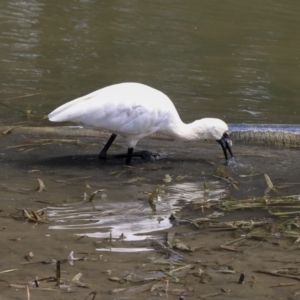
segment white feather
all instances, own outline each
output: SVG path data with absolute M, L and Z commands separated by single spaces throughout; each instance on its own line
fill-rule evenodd
M 161 133 L 183 141 L 192 141 L 204 139 L 208 139 L 217 140 L 222 138 L 224 132 L 228 130 L 228 126 L 222 120 L 213 118 L 204 118 L 188 124 L 182 122 L 174 105 L 170 99 L 163 93 L 155 89 L 145 85 L 137 83 L 122 83 L 103 88 L 99 90 L 69 102 L 59 107 L 48 115 L 49 121 L 58 122 L 71 121 L 89 127 L 107 130 L 125 137 L 129 148 L 134 148 L 139 140 L 155 132 Z

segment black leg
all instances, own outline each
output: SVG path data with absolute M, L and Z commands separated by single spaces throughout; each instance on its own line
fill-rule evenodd
M 128 148 L 128 151 L 126 159 L 126 164 L 129 165 L 130 164 L 133 152 L 133 148 Z
M 231 143 L 232 145 L 230 138 L 226 136 L 224 136 L 223 137 L 219 140 L 216 141 L 221 145 L 226 161 L 227 164 L 228 162 L 228 160 L 227 149 L 230 154 L 232 158 L 233 156 L 233 154 L 231 148 Z M 227 133 L 223 134 L 225 135 Z
M 128 150 L 127 154 L 119 154 L 110 156 L 108 157 L 115 158 L 126 158 L 126 164 L 129 165 L 131 161 L 132 157 L 140 157 L 145 160 L 149 159 L 153 157 L 159 156 L 160 155 L 156 153 L 152 154 L 151 152 L 147 151 L 143 151 L 133 152 L 134 149 L 132 148 L 128 148 Z M 107 152 L 110 147 L 114 141 L 117 136 L 118 135 L 113 133 L 110 137 L 103 149 L 101 151 L 99 155 L 99 159 L 106 159 L 107 157 Z
M 110 137 L 108 141 L 104 147 L 101 151 L 99 155 L 99 159 L 104 159 L 106 158 L 106 154 L 108 150 L 117 136 L 117 135 L 113 133 Z
M 228 150 L 231 156 L 232 158 L 233 156 L 233 155 L 231 147 L 227 142 L 226 147 Z
M 126 164 L 130 164 L 132 158 L 135 157 L 139 157 L 146 161 L 153 161 L 155 158 L 160 156 L 160 154 L 151 152 L 146 150 L 141 151 L 133 152 L 133 148 L 128 148 L 128 150 L 127 154 L 117 154 L 109 157 L 118 158 L 126 158 Z
M 226 148 L 225 141 L 224 143 L 223 139 L 218 140 L 217 141 L 221 146 L 227 163 L 228 158 Z

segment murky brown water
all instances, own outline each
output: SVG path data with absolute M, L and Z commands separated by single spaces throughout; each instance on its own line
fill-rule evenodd
M 141 288 L 132 286 L 124 293 L 116 294 L 116 299 L 140 299 L 141 295 L 147 299 L 154 299 L 159 294 L 148 291 L 162 276 L 158 261 L 165 256 L 154 250 L 150 238 L 164 241 L 167 233 L 175 235 L 189 245 L 202 248 L 191 255 L 182 253 L 184 264 L 197 264 L 204 259 L 206 267 L 213 278 L 211 284 L 205 284 L 198 292 L 197 276 L 185 281 L 180 280 L 180 287 L 184 290 L 183 294 L 193 297 L 199 293 L 203 295 L 216 292 L 215 285 L 231 288 L 234 293 L 226 295 L 221 293 L 223 298 L 250 299 L 254 296 L 271 295 L 275 292 L 265 285 L 279 284 L 276 280 L 266 281 L 262 277 L 254 291 L 249 289 L 252 272 L 261 267 L 261 261 L 266 261 L 270 255 L 278 262 L 266 263 L 265 267 L 277 266 L 283 258 L 281 252 L 277 254 L 277 246 L 254 244 L 246 244 L 245 254 L 233 256 L 229 253 L 220 253 L 214 249 L 231 239 L 240 237 L 242 233 L 215 233 L 190 226 L 188 220 L 207 216 L 215 211 L 200 208 L 203 204 L 231 195 L 238 199 L 264 195 L 267 186 L 263 173 L 269 174 L 274 184 L 278 186 L 294 182 L 298 171 L 294 167 L 298 157 L 298 150 L 276 149 L 239 145 L 235 147 L 236 163 L 225 167 L 219 144 L 183 144 L 165 140 L 144 139 L 140 147 L 148 147 L 167 154 L 161 160 L 146 163 L 136 158 L 130 168 L 126 167 L 118 160 L 99 162 L 96 155 L 106 139 L 84 138 L 79 141 L 70 137 L 29 134 L 12 134 L 2 137 L 1 160 L 1 202 L 2 270 L 19 269 L 14 272 L 2 275 L 3 279 L 11 284 L 25 285 L 36 277 L 40 279 L 54 275 L 55 266 L 45 265 L 40 262 L 50 259 L 62 259 L 63 279 L 70 280 L 80 272 L 84 276 L 81 282 L 93 285 L 92 289 L 102 293 L 101 299 L 111 299 L 110 291 L 125 286 L 108 280 L 112 276 L 123 277 L 129 275 L 140 281 Z M 41 287 L 50 287 L 50 291 L 46 293 L 43 289 L 31 290 L 32 297 L 47 299 L 49 292 L 54 299 L 84 299 L 91 290 L 74 287 L 68 292 L 62 288 L 58 291 L 53 290 L 54 283 L 41 283 Z M 33 224 L 20 219 L 22 209 L 29 211 L 44 210 L 47 217 L 46 224 Z M 255 220 L 268 216 L 266 212 L 251 212 L 224 215 L 227 220 Z M 3 282 L 3 299 L 17 299 L 26 292 L 22 287 L 7 288 Z M 155 214 L 151 209 L 148 200 L 152 192 L 161 185 Z M 235 289 L 238 273 L 247 270 L 247 285 L 242 289 Z M 219 167 L 237 182 L 238 191 L 228 181 L 215 176 Z M 279 191 L 279 195 L 299 195 L 299 185 L 291 185 Z M 215 270 L 229 265 L 236 270 L 232 275 L 218 275 Z M 178 285 L 171 280 L 169 299 L 178 299 Z M 65 261 L 73 250 L 75 258 L 87 257 L 87 261 L 76 262 L 72 265 Z M 183 224 L 169 219 L 171 213 L 182 214 Z M 122 152 L 122 143 L 116 143 L 111 152 Z M 29 265 L 24 257 L 32 251 L 35 255 Z M 43 181 L 47 189 L 38 193 L 39 179 Z M 88 200 L 95 191 L 99 191 L 90 204 Z M 164 182 L 166 173 L 172 178 L 171 182 Z M 146 283 L 149 276 L 156 278 L 155 282 Z M 269 197 L 279 196 L 276 192 L 270 191 Z M 293 252 L 289 252 L 289 261 L 294 259 Z M 206 192 L 204 181 L 209 188 Z M 139 289 L 145 290 L 142 295 Z M 124 235 L 124 241 L 119 239 Z
M 52 126 L 49 121 L 39 119 L 62 103 L 107 85 L 125 81 L 142 82 L 164 91 L 175 103 L 183 120 L 189 121 L 207 116 L 219 117 L 230 123 L 299 123 L 300 42 L 298 36 L 300 2 L 289 0 L 281 3 L 254 1 L 248 3 L 235 0 L 207 2 L 199 1 L 150 1 L 74 1 L 17 0 L 0 2 L 1 31 L 0 36 L 0 67 L 2 71 L 0 81 L 0 125 Z M 116 247 L 140 251 L 152 247 L 146 240 L 156 232 L 157 239 L 163 239 L 165 232 L 179 232 L 187 242 L 213 249 L 219 239 L 223 241 L 233 237 L 225 234 L 204 234 L 190 227 L 176 226 L 169 219 L 171 212 L 184 212 L 186 219 L 202 213 L 192 210 L 189 204 L 219 199 L 228 193 L 239 199 L 264 195 L 266 184 L 263 174 L 267 173 L 276 185 L 299 182 L 299 149 L 277 149 L 255 146 L 234 145 L 236 163 L 225 168 L 238 183 L 238 191 L 225 180 L 214 176 L 216 170 L 223 162 L 219 144 L 181 144 L 164 140 L 145 139 L 139 143 L 139 147 L 166 153 L 166 157 L 153 163 L 133 162 L 133 168 L 126 168 L 121 161 L 98 162 L 97 155 L 106 140 L 80 137 L 81 146 L 75 145 L 77 137 L 71 136 L 32 134 L 12 134 L 1 137 L 0 159 L 1 169 L 0 200 L 4 215 L 0 220 L 3 244 L 1 270 L 20 268 L 21 272 L 11 273 L 2 279 L 9 282 L 23 284 L 35 277 L 53 276 L 55 267 L 37 264 L 23 265 L 25 255 L 32 250 L 35 254 L 34 262 L 50 258 L 67 258 L 72 250 L 77 257 L 83 254 L 97 260 L 103 255 L 96 266 L 93 260 L 73 266 L 65 264 L 66 278 L 70 279 L 79 272 L 83 273 L 85 281 L 94 285 L 94 289 L 105 293 L 104 299 L 112 299 L 108 291 L 115 287 L 115 283 L 107 283 L 107 270 L 112 268 L 115 276 L 122 276 L 127 272 L 140 272 L 144 262 L 158 254 L 118 254 L 99 251 L 108 248 L 107 238 L 117 239 L 123 233 L 127 238 L 127 243 L 113 242 Z M 233 260 L 238 271 L 252 270 L 268 257 L 258 252 L 249 252 L 245 255 L 217 255 L 207 251 L 187 255 L 186 260 L 219 259 L 225 264 Z M 15 212 L 15 208 L 33 210 L 44 209 L 48 218 L 47 224 L 37 226 L 5 217 L 5 213 Z M 267 289 L 268 281 L 255 290 L 238 290 L 232 285 L 237 300 L 276 294 Z M 162 184 L 156 215 L 152 212 L 148 202 L 149 195 Z M 1 296 L 5 299 L 19 299 L 25 295 L 25 290 L 6 288 Z M 88 293 L 78 288 L 75 295 L 63 293 L 50 299 L 83 299 Z M 201 286 L 203 294 L 215 292 L 213 284 L 224 285 L 224 277 L 218 278 L 212 284 Z M 280 191 L 280 195 L 299 195 L 299 185 L 294 185 Z M 111 150 L 117 152 L 125 150 L 123 141 L 119 139 Z M 48 191 L 37 192 L 38 179 L 42 179 Z M 114 299 L 140 299 L 140 295 L 115 296 Z M 91 204 L 85 201 L 96 190 L 101 190 Z M 260 245 L 275 257 L 277 249 Z M 61 139 L 57 144 L 40 140 L 48 138 Z M 166 173 L 172 177 L 172 182 L 163 183 Z M 199 282 L 193 279 L 190 286 L 198 289 Z M 208 195 L 203 189 L 206 180 L 210 187 Z M 223 299 L 232 299 L 232 294 L 223 294 Z M 63 142 L 62 138 L 73 139 L 75 143 Z M 38 299 L 49 299 L 41 291 Z M 237 278 L 226 277 L 226 284 Z M 32 116 L 28 119 L 25 111 L 29 109 Z M 158 297 L 143 294 L 148 300 Z M 294 258 L 294 252 L 283 253 Z M 254 216 L 240 214 L 246 218 Z M 179 299 L 170 295 L 169 299 Z
M 0 66 L 2 75 L 0 81 L 0 96 L 2 100 L 27 94 L 36 94 L 35 96 L 4 102 L 25 110 L 28 105 L 39 115 L 47 114 L 59 104 L 110 84 L 127 81 L 141 82 L 162 90 L 174 100 L 183 119 L 188 121 L 206 116 L 222 117 L 230 123 L 250 122 L 255 123 L 299 123 L 299 83 L 300 73 L 298 29 L 300 25 L 298 15 L 300 5 L 298 1 L 292 0 L 282 2 L 264 1 L 241 2 L 237 0 L 209 2 L 190 1 L 188 4 L 182 1 L 152 1 L 147 3 L 140 1 L 115 2 L 107 1 L 78 1 L 73 0 L 59 1 L 31 0 L 23 1 L 16 0 L 0 2 L 1 31 L 0 38 Z M 3 107 L 0 112 L 1 123 L 10 124 L 21 120 L 22 114 Z

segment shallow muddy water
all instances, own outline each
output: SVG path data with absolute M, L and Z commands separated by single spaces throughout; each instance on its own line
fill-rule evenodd
M 267 183 L 263 174 L 269 174 L 274 185 L 281 186 L 287 183 L 297 183 L 299 164 L 297 149 L 277 149 L 258 146 L 234 145 L 235 161 L 225 167 L 221 147 L 216 143 L 191 143 L 183 144 L 168 140 L 151 138 L 142 141 L 139 147 L 146 147 L 164 154 L 162 158 L 154 162 L 145 162 L 135 158 L 131 167 L 124 166 L 122 160 L 98 161 L 97 154 L 105 142 L 104 138 L 83 138 L 79 140 L 69 137 L 30 134 L 22 135 L 13 133 L 2 137 L 1 158 L 1 202 L 2 270 L 19 269 L 13 272 L 0 275 L 7 283 L 25 286 L 36 277 L 41 278 L 55 276 L 55 265 L 41 263 L 50 259 L 60 259 L 62 263 L 62 279 L 71 280 L 77 273 L 83 273 L 82 283 L 91 285 L 90 289 L 74 286 L 57 290 L 54 283 L 40 283 L 40 289 L 30 289 L 32 299 L 84 299 L 93 289 L 101 294 L 101 299 L 154 299 L 160 296 L 178 299 L 181 294 L 196 300 L 198 296 L 216 293 L 222 299 L 258 299 L 276 296 L 276 291 L 271 286 L 290 280 L 253 273 L 262 267 L 262 260 L 264 268 L 277 268 L 297 259 L 296 250 L 298 246 L 274 236 L 276 219 L 263 210 L 231 212 L 220 215 L 221 211 L 206 207 L 210 203 L 233 197 L 237 199 L 266 196 L 271 199 L 280 196 L 294 195 L 299 198 L 299 185 L 293 185 L 266 193 Z M 205 226 L 195 227 L 190 221 L 199 218 L 205 218 L 213 214 L 218 221 L 265 220 L 270 231 L 268 241 L 246 241 L 234 252 L 218 249 L 221 245 L 231 240 L 245 236 L 246 231 L 215 231 Z M 184 243 L 196 251 L 190 252 L 178 250 L 167 261 L 163 250 L 152 242 L 164 243 L 168 235 L 174 235 Z M 168 264 L 181 262 L 189 271 L 180 272 L 175 276 L 185 276 L 177 281 L 167 276 L 169 287 L 166 295 L 164 273 L 161 260 Z M 3 299 L 18 299 L 26 294 L 26 290 L 18 286 L 9 287 L 3 281 L 2 290 Z M 38 224 L 26 221 L 20 212 L 24 209 L 29 212 L 43 210 L 46 217 Z M 150 195 L 160 186 L 155 213 L 148 202 Z M 111 153 L 118 153 L 126 150 L 121 139 L 111 148 Z M 67 260 L 72 250 L 75 258 L 85 257 L 85 261 L 75 261 L 71 265 Z M 296 287 L 292 286 L 280 291 L 283 295 L 292 295 Z M 237 282 L 241 272 L 246 274 L 245 284 L 238 286 Z M 39 193 L 39 178 L 46 186 Z M 180 216 L 178 220 L 170 219 L 171 213 Z M 28 261 L 26 257 L 32 251 L 35 256 Z M 95 191 L 99 191 L 90 203 L 89 198 Z M 204 277 L 197 272 L 204 269 Z M 158 284 L 162 286 L 153 289 Z

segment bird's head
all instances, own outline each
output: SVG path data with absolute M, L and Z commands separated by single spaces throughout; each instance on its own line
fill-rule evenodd
M 230 154 L 232 158 L 233 157 L 232 148 L 231 150 L 232 145 L 232 141 L 230 135 L 230 133 L 227 129 L 223 134 L 221 138 L 222 139 L 217 140 L 217 141 L 221 146 L 223 150 L 226 161 L 228 161 L 227 149 Z
M 228 159 L 227 150 L 233 158 L 233 154 L 231 149 L 232 143 L 228 126 L 223 120 L 215 118 L 205 118 L 198 120 L 194 121 L 191 125 L 193 129 L 194 139 L 215 140 L 220 144 L 223 150 L 226 161 L 228 163 Z

